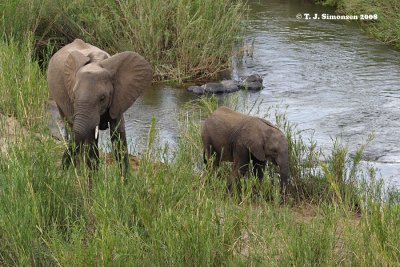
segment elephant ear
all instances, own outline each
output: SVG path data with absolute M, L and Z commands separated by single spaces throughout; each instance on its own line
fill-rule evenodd
M 237 137 L 242 140 L 243 144 L 247 147 L 252 155 L 260 161 L 265 161 L 266 159 L 265 146 L 264 148 L 265 141 L 264 137 L 262 134 L 262 130 L 264 122 L 265 121 L 261 121 L 261 126 L 260 123 L 259 118 L 253 119 L 255 118 L 253 118 L 248 121 L 247 122 L 246 126 L 241 133 L 241 137 Z
M 246 151 L 251 153 L 256 159 L 260 161 L 264 161 L 266 160 L 266 156 L 264 148 L 264 139 L 261 137 L 257 135 L 252 134 L 251 131 L 244 130 L 236 138 L 236 146 L 239 147 L 245 148 Z
M 260 140 L 251 140 L 248 144 L 249 149 L 251 154 L 260 161 L 264 161 L 266 160 L 266 156 L 265 154 L 263 141 L 262 139 Z
M 72 51 L 68 56 L 64 64 L 64 83 L 68 91 L 68 93 L 71 99 L 72 99 L 73 88 L 75 84 L 76 78 L 76 74 L 79 69 L 90 61 L 90 58 L 78 51 Z
M 130 107 L 142 93 L 147 88 L 151 85 L 152 79 L 152 70 L 151 66 L 143 57 L 136 53 L 126 51 L 128 52 L 122 52 L 100 62 L 100 65 L 109 71 L 113 77 L 114 87 L 114 91 L 109 112 L 112 119 L 116 119 Z

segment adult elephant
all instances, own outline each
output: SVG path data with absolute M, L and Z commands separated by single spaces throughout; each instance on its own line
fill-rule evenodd
M 228 179 L 228 189 L 231 190 L 233 182 L 236 180 L 237 185 L 240 185 L 239 178 L 249 172 L 250 161 L 253 167 L 252 170 L 255 176 L 262 180 L 267 160 L 279 166 L 280 180 L 280 189 L 281 193 L 285 193 L 289 185 L 289 171 L 288 144 L 285 135 L 276 127 L 266 120 L 256 117 L 242 114 L 234 111 L 226 107 L 220 107 L 209 116 L 204 123 L 202 133 L 202 138 L 204 149 L 204 158 L 205 164 L 214 155 L 216 156 L 213 163 L 215 168 L 219 165 L 220 161 L 226 161 L 233 162 L 233 173 Z
M 125 166 L 119 166 L 126 169 L 128 165 L 128 152 L 123 113 L 130 107 L 146 88 L 150 86 L 152 79 L 152 69 L 149 63 L 139 54 L 132 52 L 124 52 L 111 56 L 106 52 L 79 39 L 77 39 L 62 48 L 54 54 L 49 63 L 47 77 L 51 97 L 56 103 L 61 116 L 66 123 L 66 129 L 69 128 L 73 139 L 63 156 L 63 166 L 68 167 L 84 143 L 89 145 L 89 158 L 88 163 L 90 167 L 97 167 L 99 155 L 98 146 L 98 130 L 104 130 L 110 127 L 110 133 L 113 149 L 120 164 L 124 163 Z

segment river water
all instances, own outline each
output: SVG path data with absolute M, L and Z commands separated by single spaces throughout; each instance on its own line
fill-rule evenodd
M 400 59 L 400 53 L 371 38 L 358 27 L 356 23 L 336 21 L 297 19 L 295 15 L 307 13 L 314 14 L 333 13 L 332 9 L 316 6 L 305 1 L 270 0 L 250 2 L 249 28 L 245 41 L 249 44 L 253 43 L 253 57 L 245 57 L 240 60 L 233 60 L 232 78 L 236 79 L 255 73 L 260 74 L 264 79 L 264 89 L 259 92 L 246 94 L 250 102 L 262 101 L 261 108 L 266 110 L 271 106 L 286 113 L 290 122 L 298 124 L 298 128 L 304 131 L 305 136 L 312 134 L 319 145 L 328 149 L 332 147 L 332 139 L 338 138 L 353 152 L 358 145 L 364 143 L 369 133 L 374 133 L 375 140 L 369 145 L 363 159 L 376 167 L 388 183 L 400 187 Z M 197 97 L 181 89 L 161 86 L 147 91 L 128 111 L 125 115 L 129 141 L 136 145 L 133 150 L 139 150 L 145 140 L 152 115 L 156 118 L 161 142 L 168 143 L 170 147 L 176 146 L 178 136 L 176 114 L 182 105 L 188 101 Z

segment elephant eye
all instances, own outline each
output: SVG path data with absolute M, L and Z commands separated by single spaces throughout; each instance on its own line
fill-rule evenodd
M 100 97 L 100 101 L 104 101 L 105 97 L 105 95 L 101 95 Z

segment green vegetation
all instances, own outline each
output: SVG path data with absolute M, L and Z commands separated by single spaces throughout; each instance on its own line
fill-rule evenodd
M 96 266 L 238 266 L 310 266 L 395 266 L 400 264 L 400 217 L 400 192 L 384 190 L 373 169 L 361 169 L 360 162 L 364 145 L 351 158 L 345 147 L 336 142 L 330 155 L 324 155 L 313 140 L 305 141 L 295 126 L 289 123 L 283 114 L 270 112 L 257 114 L 276 122 L 285 131 L 290 147 L 290 171 L 293 183 L 290 196 L 284 205 L 270 179 L 277 179 L 275 172 L 267 170 L 264 184 L 259 184 L 253 177 L 249 177 L 241 198 L 226 192 L 226 177 L 230 172 L 230 165 L 224 163 L 219 174 L 205 169 L 202 163 L 202 151 L 200 137 L 201 120 L 220 105 L 216 98 L 202 98 L 198 101 L 190 103 L 181 112 L 179 145 L 171 158 L 168 148 L 157 143 L 156 119 L 152 121 L 148 137 L 148 149 L 140 156 L 140 167 L 123 182 L 116 165 L 107 163 L 106 155 L 102 154 L 100 168 L 96 173 L 81 166 L 77 169 L 62 170 L 60 163 L 64 144 L 52 139 L 47 128 L 47 102 L 48 96 L 45 75 L 36 56 L 45 62 L 52 49 L 48 42 L 60 45 L 78 36 L 113 51 L 135 48 L 152 60 L 160 77 L 181 80 L 213 73 L 224 64 L 237 26 L 236 16 L 241 14 L 241 4 L 231 6 L 229 1 L 165 1 L 162 6 L 159 1 L 104 1 L 100 2 L 31 0 L 27 1 L 9 1 L 0 4 L 2 15 L 0 24 L 4 34 L 0 42 L 0 266 Z M 225 104 L 242 111 L 248 111 L 251 106 L 232 97 L 225 100 Z M 205 66 L 195 60 L 204 58 L 210 52 L 208 69 L 195 74 L 193 66 Z M 197 37 L 206 38 L 199 44 Z M 115 30 L 118 38 L 109 34 Z M 121 4 L 128 7 L 118 9 Z M 93 12 L 86 11 L 93 6 Z M 138 27 L 139 21 L 144 28 Z
M 378 1 L 364 0 L 316 0 L 317 3 L 334 6 L 337 7 L 337 12 L 341 14 L 371 15 L 378 14 L 378 20 L 366 21 L 362 21 L 362 26 L 372 35 L 378 39 L 400 50 L 400 6 L 398 1 L 394 0 L 382 0 Z
M 260 185 L 250 176 L 241 199 L 226 193 L 225 180 L 230 170 L 229 164 L 224 164 L 220 175 L 203 169 L 200 135 L 201 120 L 219 105 L 215 98 L 204 98 L 189 104 L 182 112 L 180 120 L 181 138 L 172 158 L 168 156 L 168 148 L 160 146 L 157 141 L 156 121 L 152 122 L 149 132 L 148 148 L 141 157 L 139 169 L 122 182 L 116 165 L 106 164 L 105 156 L 101 155 L 101 166 L 98 172 L 89 171 L 82 165 L 78 170 L 70 169 L 64 172 L 59 166 L 63 145 L 50 138 L 47 130 L 45 111 L 46 102 L 45 77 L 40 73 L 38 63 L 30 59 L 31 41 L 21 45 L 11 40 L 0 42 L 2 71 L 0 82 L 1 109 L 0 137 L 9 134 L 3 122 L 5 114 L 15 115 L 21 127 L 15 127 L 13 137 L 1 138 L 0 187 L 0 266 L 59 265 L 89 266 L 100 265 L 148 266 L 227 265 L 294 266 L 317 265 L 394 266 L 400 264 L 400 252 L 397 247 L 400 242 L 398 193 L 393 191 L 386 202 L 380 201 L 384 192 L 378 182 L 374 182 L 375 173 L 371 170 L 363 175 L 359 163 L 363 147 L 351 159 L 344 147 L 336 144 L 331 154 L 324 157 L 314 142 L 304 142 L 296 128 L 280 114 L 259 114 L 277 122 L 286 132 L 290 146 L 291 174 L 295 185 L 287 204 L 282 204 L 277 190 L 267 179 Z M 234 99 L 227 99 L 225 103 L 243 111 L 250 107 Z M 10 61 L 20 68 L 8 66 Z M 87 185 L 92 179 L 92 189 Z M 363 182 L 363 177 L 372 181 Z
M 48 93 L 47 82 L 44 75 L 40 69 L 39 64 L 32 59 L 33 48 L 30 39 L 29 35 L 26 42 L 20 43 L 12 39 L 6 42 L 0 42 L 0 114 L 12 115 L 29 128 L 36 127 L 43 123 L 43 116 L 46 108 L 45 104 L 48 98 Z
M 12 36 L 19 40 L 26 38 L 26 34 L 33 34 L 33 41 L 36 54 L 43 59 L 52 46 L 60 47 L 76 38 L 80 38 L 111 53 L 129 50 L 139 52 L 154 65 L 156 79 L 161 80 L 169 79 L 179 82 L 191 79 L 201 79 L 213 77 L 220 71 L 229 67 L 229 61 L 232 51 L 232 44 L 237 38 L 242 26 L 241 22 L 246 9 L 241 1 L 221 0 L 175 0 L 161 1 L 157 0 L 117 1 L 104 0 L 96 1 L 88 1 L 76 0 L 71 1 L 57 0 L 15 0 L 0 2 L 0 27 L 6 38 Z

